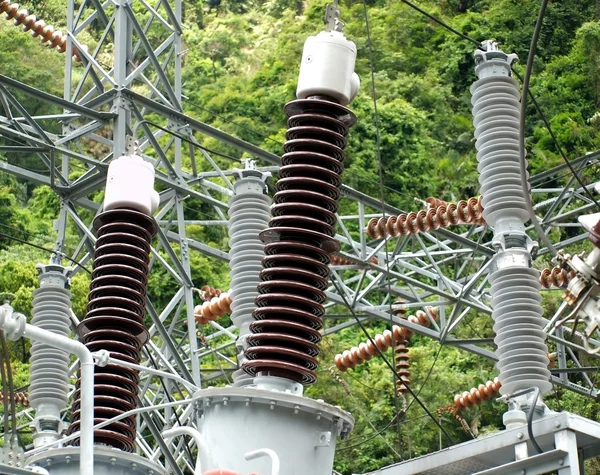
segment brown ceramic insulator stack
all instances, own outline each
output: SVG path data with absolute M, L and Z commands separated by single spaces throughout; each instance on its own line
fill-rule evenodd
M 232 300 L 227 292 L 222 292 L 216 296 L 212 297 L 210 301 L 205 301 L 203 304 L 195 306 L 194 313 L 197 323 L 202 324 L 208 324 L 209 321 L 213 321 L 231 312 L 231 304 Z
M 434 197 L 428 197 L 425 201 L 425 203 L 427 208 L 431 208 L 443 206 L 447 206 L 448 202 L 438 199 Z
M 117 209 L 104 212 L 96 217 L 93 224 L 98 236 L 94 256 L 94 266 L 86 315 L 77 330 L 80 339 L 90 351 L 107 350 L 112 357 L 132 363 L 139 364 L 141 360 L 141 349 L 148 339 L 148 332 L 144 324 L 145 305 L 150 248 L 150 242 L 156 231 L 155 219 L 142 213 L 127 209 Z M 136 407 L 139 378 L 138 371 L 112 363 L 103 367 L 95 366 L 94 393 L 94 420 L 95 424 L 117 416 Z M 130 452 L 135 449 L 136 423 L 135 416 L 131 416 L 94 431 L 94 442 Z M 72 406 L 72 420 L 68 433 L 78 431 L 80 422 L 80 381 L 78 381 Z
M 203 285 L 200 290 L 200 294 L 201 298 L 205 301 L 209 301 L 215 297 L 217 297 L 221 295 L 224 291 L 207 285 Z
M 568 271 L 558 266 L 551 269 L 550 268 L 546 268 L 541 271 L 539 280 L 541 287 L 548 289 L 554 287 L 562 288 L 567 287 L 569 281 L 575 277 L 575 271 Z
M 408 345 L 408 340 L 397 342 L 394 350 L 395 354 L 395 368 L 398 378 L 396 381 L 396 391 L 398 395 L 408 392 L 407 386 L 411 385 L 410 374 L 410 359 Z
M 473 388 L 469 391 L 466 391 L 461 394 L 454 395 L 454 406 L 457 411 L 471 407 L 498 396 L 501 384 L 498 378 L 496 378 L 492 381 L 487 381 L 486 385 L 480 384 L 477 388 Z
M 10 392 L 6 393 L 5 392 L 0 393 L 0 398 L 2 398 L 3 400 L 5 394 L 8 394 L 7 395 L 10 401 L 11 397 L 13 402 L 18 405 L 22 405 L 27 407 L 30 405 L 29 402 L 29 393 L 27 392 L 16 392 L 11 394 Z
M 360 260 L 351 260 L 337 254 L 332 254 L 330 258 L 331 260 L 331 265 L 341 266 L 354 265 L 361 265 Z M 376 257 L 372 257 L 369 261 L 371 263 L 377 265 L 379 262 Z
M 437 230 L 451 225 L 466 224 L 483 224 L 481 197 L 460 201 L 456 204 L 451 203 L 415 212 L 406 213 L 396 216 L 377 218 L 372 218 L 367 225 L 366 232 L 371 239 L 378 239 L 387 236 L 397 237 Z
M 381 334 L 375 335 L 371 341 L 361 343 L 357 346 L 336 355 L 334 361 L 337 368 L 341 371 L 345 371 L 349 369 L 353 369 L 357 366 L 369 360 L 378 354 L 377 348 L 383 353 L 400 342 L 409 341 L 413 334 L 412 331 L 404 327 L 394 325 L 391 330 L 386 330 Z M 421 325 L 426 327 L 430 326 L 431 322 L 427 314 L 423 311 L 418 311 L 413 315 L 409 315 L 406 319 L 412 323 Z M 437 307 L 427 307 L 427 310 L 435 320 L 438 312 Z
M 246 338 L 249 346 L 243 368 L 250 375 L 268 375 L 280 377 L 304 384 L 313 383 L 316 379 L 318 347 L 326 297 L 324 292 L 328 285 L 330 256 L 340 248 L 334 237 L 338 204 L 348 128 L 356 122 L 354 114 L 344 106 L 323 98 L 309 98 L 289 102 L 284 109 L 288 117 L 288 128 L 272 210 L 273 218 L 260 236 L 265 246 L 265 254 L 256 303 L 257 308 L 253 314 L 255 321 L 249 326 L 253 334 Z
M 65 53 L 67 45 L 67 36 L 60 31 L 56 31 L 52 25 L 46 25 L 43 20 L 38 20 L 35 15 L 30 15 L 26 9 L 21 9 L 19 4 L 13 3 L 9 0 L 0 0 L 0 14 L 6 13 L 7 19 L 14 21 L 15 26 L 22 26 L 24 32 L 31 31 L 32 37 L 39 37 L 42 43 L 47 45 L 50 48 L 56 48 L 61 53 Z M 72 54 L 78 62 L 81 59 L 77 51 L 73 46 Z

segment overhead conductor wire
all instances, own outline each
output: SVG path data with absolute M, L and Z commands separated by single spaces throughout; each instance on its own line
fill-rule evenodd
M 381 150 L 381 137 L 380 122 L 378 110 L 375 81 L 373 48 L 366 0 L 363 0 L 363 8 L 368 45 L 370 72 L 370 76 L 371 92 L 374 110 L 376 135 L 376 146 L 379 176 L 380 198 L 382 206 L 383 217 L 385 220 L 385 195 L 383 169 L 383 164 Z M 385 256 L 387 292 L 387 296 L 389 300 L 389 306 L 388 313 L 390 317 L 390 325 L 393 326 L 392 311 L 392 301 L 390 297 L 391 293 L 389 248 L 388 250 L 387 242 L 384 246 Z M 394 389 L 394 403 L 396 414 L 395 419 L 399 421 L 400 406 L 398 399 L 398 391 Z M 400 451 L 402 451 L 402 446 L 401 427 L 399 422 L 397 426 L 398 434 L 398 442 Z M 396 389 L 397 381 L 402 381 L 402 385 L 407 387 L 407 385 L 394 370 L 394 387 Z M 397 342 L 396 339 L 392 334 L 392 353 L 395 354 Z
M 525 74 L 523 78 L 522 95 L 520 109 L 519 144 L 519 148 L 521 180 L 526 206 L 529 212 L 531 221 L 534 226 L 539 237 L 545 244 L 552 255 L 556 255 L 557 252 L 542 228 L 533 208 L 531 196 L 529 189 L 529 182 L 527 178 L 527 168 L 525 142 L 525 128 L 526 108 L 530 81 L 533 68 L 533 63 L 538 40 L 548 0 L 542 0 L 541 6 L 534 30 L 529 51 Z

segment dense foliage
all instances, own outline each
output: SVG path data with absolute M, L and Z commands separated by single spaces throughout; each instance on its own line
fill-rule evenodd
M 360 121 L 351 133 L 345 182 L 373 196 L 380 196 L 378 142 L 384 181 L 385 200 L 402 208 L 414 208 L 414 198 L 432 195 L 449 200 L 476 195 L 478 189 L 469 88 L 474 79 L 473 45 L 444 30 L 398 0 L 340 1 L 346 33 L 358 46 L 357 71 L 363 80 L 362 90 L 352 107 Z M 185 5 L 186 22 L 184 84 L 187 111 L 199 119 L 279 154 L 285 130 L 284 104 L 294 97 L 298 63 L 306 36 L 319 32 L 326 0 L 208 0 L 189 0 Z M 308 394 L 341 405 L 353 413 L 358 423 L 350 439 L 340 444 L 336 465 L 341 474 L 361 473 L 404 458 L 421 455 L 449 444 L 416 403 L 401 417 L 395 417 L 403 402 L 393 396 L 394 381 L 388 368 L 378 359 L 342 376 L 344 385 L 327 369 L 335 353 L 365 340 L 359 330 L 350 328 L 324 339 L 320 379 Z M 551 2 L 542 30 L 532 89 L 570 158 L 600 148 L 600 29 L 597 0 L 582 0 L 575 2 Z M 7 235 L 51 247 L 59 203 L 51 189 L 28 185 L 0 173 L 0 290 L 13 293 L 16 310 L 30 312 L 32 290 L 37 286 L 35 263 L 47 261 L 48 255 L 12 241 Z M 442 18 L 459 31 L 477 40 L 496 39 L 506 51 L 516 52 L 524 64 L 539 4 L 539 0 L 421 0 L 418 5 Z M 418 336 L 411 341 L 412 378 L 424 404 L 433 411 L 452 402 L 452 396 L 496 375 L 492 364 L 451 347 L 442 347 Z M 7 22 L 0 20 L 0 73 L 61 96 L 62 57 L 41 47 Z M 438 417 L 455 442 L 501 427 L 502 404 L 490 403 L 464 412 L 469 432 L 445 412 Z M 526 129 L 531 171 L 536 172 L 560 163 L 560 156 L 540 118 L 531 107 Z M 195 283 L 227 286 L 227 272 L 209 259 L 197 255 L 193 263 Z M 560 407 L 593 417 L 599 407 L 584 397 L 559 390 L 546 401 L 555 409 Z M 64 24 L 64 0 L 33 0 L 24 4 L 49 22 Z M 155 275 L 149 287 L 158 307 L 171 297 L 169 275 Z M 73 281 L 76 314 L 83 315 L 89 278 L 83 272 Z M 490 319 L 472 316 L 464 337 L 491 336 Z M 225 232 L 194 227 L 187 230 L 192 236 L 226 247 Z M 0 161 L 27 165 L 26 157 L 0 153 Z M 202 145 L 235 155 L 234 150 L 207 138 Z M 14 348 L 15 360 L 27 361 L 26 349 Z M 188 201 L 186 206 L 196 209 L 200 220 L 203 212 L 202 205 Z M 31 112 L 42 113 L 37 104 L 23 100 Z M 370 41 L 367 35 L 365 10 L 370 18 Z M 21 382 L 27 365 L 19 363 Z M 373 324 L 368 328 L 374 332 L 384 328 Z M 550 309 L 556 302 L 550 299 L 544 303 Z

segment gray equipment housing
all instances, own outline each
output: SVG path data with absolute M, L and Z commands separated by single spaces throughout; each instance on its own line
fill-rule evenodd
M 337 436 L 345 438 L 353 428 L 354 420 L 351 415 L 338 407 L 290 393 L 247 387 L 242 388 L 225 387 L 200 390 L 194 396 L 199 412 L 199 429 L 210 447 L 210 452 L 202 457 L 202 470 L 225 469 L 245 474 L 254 472 L 267 475 L 271 473 L 271 461 L 266 457 L 247 461 L 243 456 L 249 452 L 262 449 L 272 449 L 278 456 L 281 464 L 280 475 L 331 475 Z

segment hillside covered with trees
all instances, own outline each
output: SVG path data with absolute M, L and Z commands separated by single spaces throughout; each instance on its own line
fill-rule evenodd
M 344 183 L 379 199 L 382 192 L 387 202 L 404 209 L 415 209 L 415 199 L 431 196 L 453 201 L 479 194 L 469 88 L 475 79 L 473 56 L 474 45 L 440 27 L 399 0 L 340 0 L 346 36 L 358 45 L 357 71 L 363 86 L 352 107 L 359 120 L 350 133 Z M 286 127 L 283 105 L 293 99 L 304 40 L 322 29 L 322 19 L 327 0 L 185 0 L 184 109 L 192 116 L 279 155 Z M 365 340 L 358 329 L 350 328 L 324 338 L 318 382 L 306 392 L 351 411 L 357 422 L 351 438 L 339 444 L 336 468 L 342 474 L 359 473 L 442 448 L 448 443 L 420 407 L 408 398 L 408 412 L 394 395 L 394 379 L 388 368 L 378 358 L 339 377 L 329 370 L 335 354 Z M 549 5 L 540 38 L 531 88 L 569 159 L 600 149 L 600 5 L 598 0 L 554 1 Z M 61 203 L 50 188 L 36 186 L 0 172 L 0 291 L 13 294 L 12 305 L 19 311 L 30 315 L 32 291 L 39 285 L 34 264 L 47 261 L 50 254 L 14 240 L 26 240 L 51 250 L 56 235 L 53 226 Z M 515 69 L 522 74 L 540 1 L 536 0 L 418 0 L 419 5 L 470 38 L 497 40 L 505 52 L 516 52 L 521 60 Z M 433 412 L 453 402 L 454 395 L 493 378 L 498 373 L 490 362 L 450 346 L 441 347 L 427 338 L 415 336 L 410 345 L 413 387 L 425 405 Z M 0 73 L 62 97 L 64 57 L 49 50 L 2 18 L 0 22 Z M 502 428 L 503 403 L 488 403 L 462 412 L 466 427 L 446 412 L 439 412 L 439 421 L 457 442 Z M 534 107 L 528 107 L 527 146 L 531 174 L 561 164 L 561 156 Z M 557 388 L 546 401 L 551 408 L 568 410 L 594 419 L 600 406 L 588 398 Z M 224 265 L 196 255 L 193 265 L 194 284 L 227 288 L 229 277 Z M 65 26 L 65 0 L 26 0 L 22 5 L 58 28 Z M 28 347 L 11 345 L 18 388 L 27 386 Z M 74 313 L 83 317 L 90 278 L 82 272 L 73 281 Z M 170 299 L 169 275 L 154 275 L 148 290 L 158 306 Z M 226 230 L 193 226 L 189 231 L 195 238 L 227 247 Z M 490 318 L 472 315 L 466 337 L 494 337 Z M 27 156 L 0 152 L 0 161 L 27 166 Z M 235 151 L 208 137 L 201 143 L 207 148 L 231 154 Z M 544 308 L 554 309 L 560 294 L 545 295 Z M 378 132 L 384 183 L 380 183 L 377 136 Z M 40 115 L 43 107 L 29 101 L 26 107 Z M 368 323 L 372 333 L 384 330 L 383 323 Z M 600 464 L 591 464 L 587 473 L 600 475 Z M 587 169 L 582 179 L 593 177 L 597 169 Z M 224 158 L 216 158 L 223 167 L 234 166 Z M 208 212 L 204 205 L 197 204 L 198 216 Z M 97 40 L 91 32 L 89 40 L 90 49 Z M 365 13 L 370 25 L 370 42 L 367 34 Z M 0 143 L 11 145 L 10 140 L 0 136 Z M 377 101 L 377 119 L 373 91 Z

